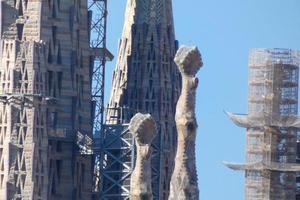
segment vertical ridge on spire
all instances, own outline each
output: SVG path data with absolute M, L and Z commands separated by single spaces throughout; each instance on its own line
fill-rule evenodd
M 117 109 L 125 109 L 126 116 L 121 120 L 128 122 L 133 115 L 138 112 L 146 112 L 152 114 L 158 125 L 158 134 L 152 144 L 153 151 L 152 166 L 153 172 L 152 174 L 154 199 L 167 199 L 169 191 L 169 184 L 174 163 L 176 135 L 175 119 L 174 121 L 176 103 L 179 95 L 181 84 L 179 72 L 173 60 L 178 46 L 175 37 L 171 0 L 128 0 L 125 16 L 125 22 L 122 36 L 119 46 L 118 59 L 116 67 L 114 71 L 111 95 L 108 107 L 115 110 L 109 109 L 107 113 L 107 122 L 112 124 L 120 122 L 115 111 Z

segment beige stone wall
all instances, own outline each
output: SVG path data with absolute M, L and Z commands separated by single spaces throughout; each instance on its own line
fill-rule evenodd
M 0 25 L 1 29 L 0 62 L 0 195 L 0 199 L 83 199 L 91 199 L 91 164 L 91 156 L 80 156 L 77 150 L 76 141 L 77 132 L 91 136 L 90 58 L 89 53 L 87 7 L 85 0 L 68 1 L 15 0 L 1 0 L 1 18 Z

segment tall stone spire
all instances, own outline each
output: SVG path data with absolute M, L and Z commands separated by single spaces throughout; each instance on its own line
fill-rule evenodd
M 91 118 L 90 57 L 90 51 L 88 38 L 89 30 L 88 23 L 87 1 L 80 0 L 68 1 L 51 0 L 47 1 L 39 0 L 0 0 L 0 150 L 0 200 L 14 199 L 31 200 L 71 200 L 75 199 L 90 200 L 92 196 L 92 157 L 80 155 L 77 144 L 77 139 L 81 136 L 85 138 L 91 138 L 92 134 Z
M 152 144 L 153 151 L 152 158 L 152 186 L 154 199 L 167 199 L 169 192 L 169 185 L 174 164 L 174 157 L 176 149 L 176 143 L 175 110 L 180 90 L 181 81 L 179 72 L 173 60 L 177 49 L 177 42 L 175 39 L 172 9 L 172 4 L 171 0 L 128 0 L 125 17 L 125 23 L 122 36 L 119 45 L 119 51 L 117 64 L 113 76 L 112 91 L 109 104 L 109 108 L 123 108 L 123 121 L 128 122 L 135 113 L 140 112 L 146 112 L 151 114 L 156 121 L 158 128 L 158 133 Z M 120 123 L 117 116 L 121 115 L 114 110 L 108 110 L 107 123 Z

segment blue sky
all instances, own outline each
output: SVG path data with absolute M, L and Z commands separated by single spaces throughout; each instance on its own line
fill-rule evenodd
M 222 161 L 244 162 L 245 130 L 236 126 L 230 122 L 223 112 L 225 110 L 241 113 L 247 113 L 247 75 L 248 50 L 252 48 L 267 47 L 289 48 L 300 50 L 300 0 L 173 0 L 174 15 L 176 36 L 180 44 L 197 45 L 202 53 L 204 66 L 198 74 L 199 80 L 199 86 L 197 92 L 197 119 L 199 125 L 197 139 L 197 164 L 200 189 L 200 199 L 205 200 L 243 200 L 243 173 L 232 171 L 223 166 Z M 118 42 L 123 28 L 126 0 L 108 0 L 108 7 L 109 11 L 107 45 L 113 54 L 117 55 Z M 106 102 L 110 93 L 112 72 L 115 66 L 116 59 L 106 65 Z

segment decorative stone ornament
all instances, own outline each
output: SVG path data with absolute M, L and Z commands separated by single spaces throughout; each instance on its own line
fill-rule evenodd
M 197 124 L 195 113 L 195 107 L 196 89 L 198 84 L 198 80 L 195 76 L 203 64 L 199 50 L 195 47 L 182 46 L 177 53 L 174 60 L 180 70 L 182 79 L 182 87 L 181 94 L 177 103 L 175 119 L 178 133 L 178 140 L 177 151 L 175 161 L 175 166 L 170 185 L 170 191 L 169 200 L 199 200 L 199 194 L 195 158 L 195 144 Z
M 156 127 L 154 119 L 152 118 L 150 114 L 145 114 L 137 113 L 131 120 L 129 126 L 129 130 L 135 138 L 136 150 L 136 162 L 134 170 L 131 176 L 131 183 L 130 200 L 152 200 L 153 198 L 151 184 L 151 143 L 153 139 L 156 134 Z

